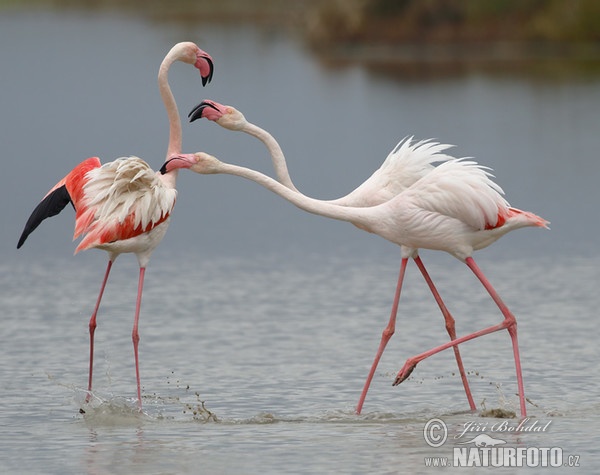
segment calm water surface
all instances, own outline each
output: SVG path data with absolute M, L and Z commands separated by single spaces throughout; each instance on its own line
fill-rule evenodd
M 423 427 L 430 418 L 441 417 L 455 436 L 467 421 L 486 423 L 490 420 L 469 413 L 451 352 L 445 352 L 420 364 L 410 379 L 395 389 L 390 384 L 405 358 L 446 340 L 442 320 L 429 293 L 412 266 L 400 312 L 398 331 L 385 352 L 361 417 L 352 411 L 386 319 L 396 272 L 396 263 L 355 258 L 312 258 L 281 263 L 281 255 L 252 260 L 220 258 L 165 256 L 150 269 L 142 316 L 141 366 L 145 415 L 136 415 L 134 403 L 135 382 L 130 337 L 135 289 L 135 267 L 123 259 L 106 294 L 97 334 L 96 400 L 81 414 L 87 375 L 87 319 L 101 268 L 85 268 L 48 259 L 31 267 L 22 263 L 3 269 L 4 317 L 2 345 L 2 453 L 9 470 L 16 473 L 193 473 L 200 467 L 208 473 L 273 473 L 290 472 L 385 473 L 425 471 L 424 457 L 451 455 L 452 442 L 437 450 L 424 443 Z M 597 365 L 598 350 L 589 330 L 598 300 L 593 290 L 599 277 L 597 262 L 553 262 L 549 260 L 509 261 L 494 266 L 491 274 L 518 317 L 530 418 L 551 424 L 546 434 L 495 434 L 514 446 L 561 447 L 566 454 L 580 454 L 583 473 L 591 473 L 599 437 L 593 428 L 599 421 Z M 463 345 L 462 352 L 478 407 L 518 410 L 509 336 L 503 333 Z M 461 264 L 430 265 L 456 317 L 460 333 L 498 322 L 499 316 Z M 563 277 L 565 272 L 577 273 L 589 283 L 586 289 Z M 482 259 L 484 269 L 494 264 Z
M 574 473 L 596 473 L 600 406 L 596 323 L 600 257 L 596 250 L 600 135 L 596 132 L 600 85 L 598 78 L 493 77 L 476 71 L 459 77 L 400 81 L 353 67 L 326 70 L 293 40 L 280 33 L 249 28 L 151 24 L 131 18 L 87 13 L 3 12 L 0 16 L 3 91 L 0 117 L 5 169 L 2 175 L 2 232 L 0 367 L 0 460 L 6 473 L 438 473 L 445 470 L 425 467 L 425 457 L 449 457 L 464 424 L 491 420 L 469 412 L 452 354 L 447 351 L 420 363 L 410 379 L 395 389 L 390 385 L 406 358 L 447 340 L 440 313 L 412 264 L 403 291 L 397 332 L 384 354 L 361 417 L 352 413 L 388 316 L 399 263 L 398 248 L 348 225 L 304 214 L 254 185 L 231 177 L 180 176 L 178 204 L 170 231 L 149 266 L 141 319 L 141 363 L 144 415 L 134 411 L 135 378 L 130 338 L 138 269 L 132 256 L 120 257 L 104 297 L 97 334 L 94 402 L 81 415 L 87 377 L 88 341 L 87 324 L 106 261 L 102 252 L 71 256 L 72 215 L 68 212 L 44 224 L 17 254 L 15 244 L 23 224 L 37 200 L 80 159 L 96 154 L 106 160 L 134 153 L 160 166 L 166 146 L 166 121 L 156 89 L 156 72 L 163 55 L 177 41 L 192 39 L 216 58 L 214 83 L 202 90 L 197 75 L 182 65 L 173 68 L 170 79 L 183 113 L 205 97 L 237 106 L 251 120 L 270 129 L 282 143 L 298 186 L 309 194 L 325 198 L 339 197 L 366 178 L 402 136 L 433 137 L 458 145 L 455 154 L 472 156 L 493 167 L 512 204 L 538 213 L 552 221 L 552 231 L 522 230 L 477 255 L 480 265 L 517 316 L 530 418 L 550 426 L 545 433 L 493 434 L 511 447 L 557 447 L 580 458 Z M 516 385 L 509 336 L 502 332 L 465 344 L 461 349 L 478 408 L 517 410 Z M 467 268 L 450 257 L 424 252 L 423 258 L 456 319 L 460 335 L 497 323 L 501 316 Z M 186 150 L 208 150 L 223 159 L 268 170 L 262 147 L 249 138 L 203 123 L 184 127 Z M 435 416 L 446 422 L 450 439 L 439 449 L 425 444 L 424 425 Z M 493 469 L 500 473 L 515 473 L 517 469 Z

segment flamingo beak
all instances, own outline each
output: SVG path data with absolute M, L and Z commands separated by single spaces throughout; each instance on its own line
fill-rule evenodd
M 192 122 L 196 120 L 204 117 L 210 120 L 215 121 L 222 117 L 223 113 L 212 101 L 204 100 L 190 111 L 188 115 L 189 121 Z
M 177 169 L 186 168 L 190 168 L 197 163 L 198 160 L 194 154 L 175 154 L 170 157 L 163 165 L 160 169 L 159 172 L 163 175 Z
M 211 56 L 207 53 L 201 50 L 199 50 L 197 54 L 197 59 L 195 63 L 195 67 L 199 70 L 202 80 L 202 85 L 204 86 L 212 80 L 214 69 L 214 64 Z

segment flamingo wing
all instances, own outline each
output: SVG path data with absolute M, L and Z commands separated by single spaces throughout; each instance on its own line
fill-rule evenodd
M 511 213 L 511 208 L 503 196 L 503 190 L 493 180 L 488 168 L 480 165 L 474 161 L 465 159 L 452 159 L 439 165 L 405 192 L 405 196 L 421 209 L 439 215 L 456 219 L 477 230 L 491 229 L 502 225 Z
M 449 161 L 454 158 L 442 152 L 452 147 L 452 145 L 443 144 L 430 140 L 425 140 L 414 142 L 412 137 L 407 137 L 399 142 L 396 146 L 388 155 L 380 167 L 363 183 L 352 192 L 343 198 L 331 202 L 346 206 L 374 206 L 388 201 L 407 189 L 434 169 L 433 163 Z
M 17 248 L 21 247 L 29 236 L 41 223 L 45 219 L 56 215 L 62 211 L 69 202 L 77 210 L 81 197 L 81 192 L 85 177 L 88 171 L 101 166 L 99 159 L 96 157 L 91 157 L 78 164 L 75 168 L 49 191 L 31 214 L 26 224 L 18 242 Z
M 48 193 L 35 209 L 27 222 L 18 243 L 18 249 L 44 219 L 58 214 L 70 201 L 76 212 L 74 238 L 84 236 L 75 252 L 105 244 L 136 237 L 147 232 L 167 220 L 175 203 L 177 190 L 165 187 L 152 169 L 141 159 L 137 157 L 121 158 L 103 165 L 96 156 L 82 162 L 57 184 Z
M 148 232 L 159 224 L 167 220 L 175 203 L 176 190 L 164 187 L 154 171 L 144 161 L 137 157 L 129 157 L 115 160 L 87 173 L 80 207 L 78 207 L 74 237 L 86 234 L 75 252 L 105 244 L 135 237 Z
M 49 193 L 38 205 L 31 214 L 25 226 L 18 242 L 17 248 L 21 248 L 28 237 L 40 224 L 45 219 L 56 215 L 62 211 L 68 203 L 72 202 L 69 194 L 65 185 L 62 186 Z

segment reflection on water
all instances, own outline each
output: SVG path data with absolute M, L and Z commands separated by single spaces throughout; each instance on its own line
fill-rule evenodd
M 552 221 L 552 231 L 524 230 L 511 234 L 477 257 L 480 265 L 518 318 L 525 384 L 532 417 L 553 421 L 550 434 L 523 434 L 509 440 L 514 445 L 561 446 L 591 467 L 597 438 L 588 428 L 598 422 L 598 351 L 593 331 L 598 299 L 597 226 L 596 214 L 599 136 L 595 131 L 600 86 L 596 80 L 564 82 L 470 74 L 465 77 L 398 82 L 354 67 L 325 71 L 291 38 L 247 28 L 206 26 L 184 30 L 109 16 L 12 13 L 0 16 L 0 47 L 6 64 L 1 127 L 7 170 L 2 176 L 3 217 L 1 291 L 4 316 L 0 344 L 0 451 L 7 471 L 78 473 L 196 473 L 199 466 L 216 473 L 351 472 L 422 471 L 424 457 L 439 454 L 422 440 L 425 421 L 437 415 L 455 429 L 471 418 L 451 353 L 442 353 L 420 364 L 410 379 L 397 388 L 390 386 L 403 360 L 447 339 L 441 315 L 414 266 L 409 267 L 396 332 L 382 360 L 361 417 L 352 413 L 388 315 L 399 264 L 398 248 L 345 224 L 304 214 L 252 184 L 229 177 L 200 177 L 181 174 L 177 209 L 168 234 L 149 266 L 140 326 L 143 394 L 147 415 L 129 413 L 135 385 L 130 337 L 137 279 L 136 259 L 125 255 L 117 262 L 103 301 L 97 333 L 97 407 L 86 416 L 79 413 L 87 378 L 88 320 L 105 264 L 105 256 L 95 251 L 72 257 L 72 213 L 46 222 L 18 254 L 14 248 L 21 226 L 36 202 L 77 160 L 96 153 L 107 159 L 134 152 L 159 166 L 165 153 L 166 121 L 154 82 L 159 62 L 174 42 L 192 38 L 216 58 L 215 81 L 205 90 L 183 64 L 172 70 L 171 82 L 183 112 L 206 96 L 237 106 L 251 120 L 270 129 L 284 145 L 298 187 L 322 199 L 342 195 L 366 178 L 401 137 L 408 134 L 457 143 L 456 155 L 473 155 L 492 167 L 513 205 L 532 210 Z M 478 407 L 516 409 L 516 385 L 509 338 L 504 332 L 465 344 L 462 352 Z M 496 323 L 501 316 L 466 268 L 451 257 L 423 252 L 423 257 L 463 334 Z M 249 138 L 203 123 L 185 128 L 185 148 L 208 150 L 227 160 L 269 170 L 262 146 Z M 203 404 L 219 421 L 199 419 Z

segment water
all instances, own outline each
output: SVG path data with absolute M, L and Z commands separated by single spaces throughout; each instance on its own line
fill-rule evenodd
M 4 318 L 0 335 L 0 459 L 6 473 L 437 473 L 443 469 L 425 468 L 425 457 L 452 456 L 453 440 L 436 449 L 426 444 L 422 430 L 434 416 L 446 421 L 452 439 L 469 420 L 483 424 L 490 419 L 469 413 L 451 352 L 444 352 L 420 363 L 411 378 L 395 389 L 390 385 L 406 358 L 447 340 L 439 311 L 412 263 L 403 290 L 397 331 L 383 357 L 361 416 L 352 412 L 389 313 L 399 262 L 398 248 L 346 224 L 307 215 L 253 185 L 232 177 L 201 177 L 181 174 L 178 203 L 171 228 L 149 266 L 140 326 L 144 415 L 134 411 L 135 381 L 130 337 L 137 279 L 135 259 L 123 255 L 114 267 L 98 321 L 94 406 L 80 414 L 87 381 L 88 321 L 106 263 L 103 252 L 91 252 L 71 257 L 72 214 L 66 213 L 43 224 L 17 254 L 15 242 L 34 203 L 79 160 L 95 153 L 105 159 L 134 153 L 159 166 L 164 158 L 166 123 L 154 80 L 163 54 L 177 41 L 193 39 L 215 57 L 215 81 L 205 89 L 183 64 L 172 68 L 171 81 L 182 112 L 206 97 L 237 106 L 248 118 L 272 131 L 282 143 L 298 186 L 313 196 L 328 198 L 341 195 L 366 178 L 398 140 L 408 133 L 458 144 L 456 155 L 471 155 L 492 166 L 511 203 L 552 220 L 552 231 L 522 229 L 477 255 L 479 264 L 519 319 L 519 335 L 530 418 L 551 426 L 545 433 L 490 433 L 511 446 L 561 447 L 566 454 L 580 455 L 579 473 L 595 473 L 599 414 L 595 317 L 599 302 L 596 204 L 599 200 L 597 112 L 600 84 L 597 78 L 499 77 L 476 71 L 462 76 L 400 80 L 354 66 L 325 69 L 294 40 L 279 32 L 234 27 L 165 25 L 111 14 L 4 12 L 0 17 L 3 90 L 0 121 L 5 163 L 1 189 L 3 206 L 1 297 Z M 494 334 L 461 347 L 478 408 L 518 409 L 510 340 L 506 334 Z M 498 322 L 501 316 L 465 266 L 447 256 L 424 252 L 424 260 L 464 334 Z M 186 150 L 208 149 L 222 159 L 269 170 L 261 145 L 248 138 L 203 123 L 184 127 Z
M 21 262 L 3 270 L 4 312 L 2 351 L 2 452 L 9 472 L 80 473 L 192 473 L 200 466 L 208 473 L 331 473 L 392 473 L 408 469 L 416 473 L 424 470 L 424 457 L 451 454 L 451 448 L 432 449 L 423 441 L 423 427 L 430 418 L 441 417 L 455 433 L 468 421 L 488 421 L 469 412 L 451 353 L 445 352 L 420 364 L 410 379 L 395 389 L 390 384 L 405 358 L 446 339 L 441 317 L 415 269 L 411 265 L 399 316 L 399 327 L 382 360 L 361 417 L 352 412 L 387 316 L 397 265 L 354 258 L 305 259 L 278 266 L 276 256 L 253 259 L 205 258 L 196 263 L 175 254 L 150 268 L 141 320 L 141 366 L 145 415 L 134 413 L 135 382 L 130 337 L 135 289 L 135 266 L 123 259 L 108 287 L 97 333 L 96 395 L 99 399 L 81 415 L 87 376 L 87 317 L 101 273 L 101 255 L 88 269 L 48 259 L 32 267 Z M 591 473 L 597 438 L 598 409 L 597 348 L 588 328 L 599 298 L 592 297 L 599 267 L 588 262 L 508 261 L 493 268 L 492 277 L 519 317 L 520 342 L 531 418 L 552 424 L 548 433 L 511 435 L 508 443 L 520 446 L 562 447 L 565 453 L 580 455 L 584 472 Z M 463 345 L 462 351 L 478 407 L 517 410 L 516 385 L 508 335 L 498 334 Z M 450 264 L 429 266 L 457 319 L 460 333 L 494 323 L 500 318 L 463 266 Z M 586 278 L 587 289 L 562 276 L 566 270 Z M 482 259 L 484 269 L 493 264 Z

